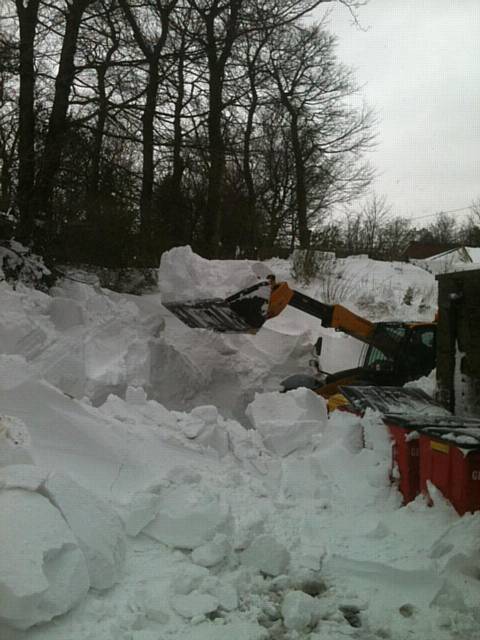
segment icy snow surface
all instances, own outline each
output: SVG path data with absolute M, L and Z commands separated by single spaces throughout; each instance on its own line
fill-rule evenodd
M 187 329 L 161 305 L 162 300 L 226 296 L 272 273 L 315 298 L 339 302 L 372 319 L 431 319 L 436 307 L 434 277 L 410 265 L 376 262 L 363 258 L 333 261 L 331 271 L 305 285 L 291 281 L 289 260 L 270 260 L 266 265 L 245 261 L 206 261 L 184 246 L 164 254 L 159 274 L 160 292 L 144 296 L 122 295 L 67 279 L 57 284 L 50 295 L 0 283 L 0 513 L 0 637 L 4 640 L 232 640 L 384 638 L 393 640 L 479 638 L 479 515 L 459 517 L 437 491 L 432 508 L 421 498 L 403 508 L 398 490 L 390 484 L 391 444 L 379 416 L 371 412 L 362 419 L 338 412 L 327 418 L 323 401 L 305 389 L 279 395 L 279 381 L 288 375 L 307 371 L 311 345 L 322 334 L 325 348 L 322 365 L 329 371 L 356 364 L 362 347 L 356 341 L 322 328 L 319 321 L 291 308 L 269 322 L 255 335 L 222 335 Z

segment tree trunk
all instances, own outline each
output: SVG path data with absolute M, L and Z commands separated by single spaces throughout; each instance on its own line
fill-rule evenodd
M 20 31 L 19 56 L 19 124 L 18 155 L 19 159 L 17 201 L 20 217 L 18 235 L 20 239 L 26 242 L 31 242 L 34 228 L 34 221 L 32 203 L 35 180 L 35 123 L 34 100 L 35 80 L 34 57 L 34 41 L 38 17 L 39 0 L 30 0 L 24 8 L 23 0 L 16 0 L 17 11 Z
M 310 232 L 308 228 L 307 217 L 307 202 L 305 182 L 305 168 L 302 154 L 302 150 L 300 138 L 298 119 L 298 113 L 291 111 L 291 123 L 292 145 L 295 162 L 296 190 L 296 206 L 297 212 L 298 232 L 300 248 L 305 249 L 309 249 L 310 239 Z
M 223 84 L 223 74 L 218 72 L 216 68 L 210 68 L 209 89 L 210 89 L 209 102 L 208 127 L 210 165 L 208 175 L 207 207 L 205 225 L 206 250 L 209 257 L 218 257 L 220 248 L 220 227 L 225 157 L 225 150 L 221 127 L 221 121 L 223 106 L 222 94 Z
M 244 175 L 247 191 L 247 213 L 249 225 L 250 239 L 251 245 L 255 253 L 258 249 L 258 223 L 256 211 L 256 195 L 251 166 L 251 138 L 253 130 L 253 126 L 254 116 L 258 102 L 258 98 L 253 79 L 251 84 L 252 96 L 252 100 L 249 106 L 245 130 L 243 156 L 243 167 Z
M 143 135 L 142 160 L 143 164 L 141 198 L 140 199 L 140 220 L 141 234 L 147 244 L 148 244 L 151 237 L 152 225 L 152 207 L 154 176 L 154 123 L 159 82 L 158 70 L 159 64 L 159 58 L 156 54 L 149 62 L 148 81 L 145 106 L 142 116 L 142 131 Z
M 181 118 L 185 93 L 184 63 L 185 61 L 185 36 L 183 36 L 181 48 L 179 52 L 178 65 L 178 90 L 175 102 L 174 117 L 173 160 L 171 184 L 171 189 L 172 205 L 171 209 L 172 217 L 172 240 L 175 245 L 180 245 L 186 243 L 186 236 L 185 211 L 182 211 L 182 179 L 185 167 L 182 155 L 183 141 L 183 131 Z
M 206 29 L 206 37 L 205 42 L 208 61 L 209 76 L 208 80 L 209 88 L 209 108 L 208 119 L 209 153 L 210 164 L 208 176 L 207 206 L 204 231 L 205 235 L 204 243 L 208 257 L 216 257 L 220 256 L 223 182 L 225 171 L 225 146 L 222 133 L 223 93 L 225 70 L 227 62 L 230 57 L 237 33 L 240 6 L 243 0 L 230 0 L 219 9 L 218 3 L 209 13 L 203 13 Z M 224 19 L 224 24 L 220 27 L 221 22 L 216 20 L 223 10 L 228 10 L 228 15 Z M 224 28 L 223 47 L 219 47 L 219 28 Z
M 35 199 L 36 213 L 45 216 L 47 234 L 53 232 L 53 217 L 50 208 L 54 184 L 54 179 L 59 166 L 64 138 L 67 128 L 67 116 L 70 92 L 75 72 L 74 60 L 77 46 L 78 35 L 83 14 L 91 0 L 75 0 L 69 7 L 66 19 L 65 30 L 57 75 L 55 85 L 55 92 L 44 149 L 37 181 Z
M 93 153 L 88 190 L 87 214 L 89 218 L 89 222 L 93 223 L 97 201 L 98 201 L 103 141 L 108 110 L 108 103 L 106 97 L 105 80 L 107 68 L 104 64 L 97 70 L 97 85 L 99 96 L 99 106 L 96 127 L 94 132 L 93 149 Z

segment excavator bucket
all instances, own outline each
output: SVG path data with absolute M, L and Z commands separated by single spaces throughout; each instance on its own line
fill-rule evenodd
M 271 288 L 269 282 L 261 282 L 238 292 L 231 296 L 224 299 L 215 298 L 195 300 L 183 302 L 163 303 L 165 307 L 185 324 L 192 328 L 210 329 L 216 332 L 233 333 L 255 333 L 263 324 L 267 320 Z

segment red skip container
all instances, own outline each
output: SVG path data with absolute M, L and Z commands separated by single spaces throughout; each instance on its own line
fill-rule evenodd
M 431 481 L 451 501 L 455 495 L 456 503 L 463 504 L 458 497 L 465 490 L 457 482 L 466 463 L 463 454 L 464 448 L 454 447 L 455 452 L 451 452 L 451 444 L 462 441 L 467 448 L 469 464 L 476 464 L 475 460 L 480 461 L 480 455 L 474 456 L 477 449 L 480 454 L 480 437 L 477 442 L 476 437 L 480 435 L 480 421 L 472 419 L 463 419 L 444 412 L 445 415 L 433 415 L 413 416 L 397 414 L 384 415 L 384 421 L 388 428 L 393 441 L 392 454 L 393 464 L 397 466 L 399 473 L 398 486 L 405 503 L 412 501 L 419 493 L 426 490 L 427 479 Z M 432 439 L 432 443 L 427 445 L 426 441 L 434 432 L 439 435 L 438 441 Z M 441 441 L 444 435 L 450 438 L 447 444 Z M 455 481 L 451 480 L 454 472 Z
M 398 487 L 403 497 L 405 504 L 411 502 L 420 492 L 420 471 L 419 458 L 420 454 L 419 437 L 415 427 L 396 424 L 386 417 L 385 422 L 389 430 L 392 440 L 392 469 L 398 469 L 399 478 L 397 479 L 392 476 L 392 479 L 398 482 Z
M 424 427 L 420 435 L 420 485 L 421 491 L 428 495 L 428 481 L 436 486 L 451 503 L 460 515 L 480 510 L 480 427 L 466 427 L 459 429 L 452 429 L 448 427 Z

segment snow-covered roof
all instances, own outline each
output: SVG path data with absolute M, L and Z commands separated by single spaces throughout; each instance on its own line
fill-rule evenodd
M 442 260 L 446 258 L 454 259 L 457 253 L 459 261 L 466 262 L 480 262 L 480 247 L 473 247 L 461 246 L 434 255 L 430 257 L 425 259 L 425 261 L 433 261 Z
M 479 262 L 480 264 L 480 247 L 465 247 L 465 249 L 468 253 L 470 257 L 472 262 Z

